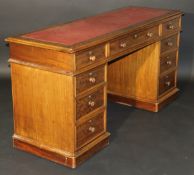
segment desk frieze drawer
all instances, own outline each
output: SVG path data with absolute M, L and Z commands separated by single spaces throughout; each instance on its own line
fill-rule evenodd
M 175 74 L 176 72 L 174 71 L 160 78 L 159 83 L 159 95 L 161 95 L 172 88 L 175 87 L 175 79 L 176 75 Z
M 103 45 L 99 45 L 91 48 L 87 50 L 77 52 L 75 55 L 76 63 L 76 69 L 79 69 L 84 67 L 95 63 L 101 60 L 105 59 L 105 44 L 101 44 Z
M 76 101 L 76 118 L 77 120 L 83 116 L 104 105 L 104 87 L 103 87 L 99 89 L 98 89 L 95 91 L 89 94 L 84 96 L 85 97 L 78 98 Z
M 101 113 L 91 118 L 82 124 L 81 123 L 78 127 L 77 125 L 77 137 L 76 139 L 77 143 L 77 148 L 78 148 L 82 146 L 90 141 L 100 134 L 103 133 L 105 129 L 104 124 L 104 112 Z
M 151 40 L 157 39 L 159 36 L 159 26 L 157 26 L 147 29 L 144 30 L 140 32 L 135 32 L 131 34 L 130 35 L 130 40 L 131 40 L 133 45 L 140 44 L 144 42 L 147 42 Z
M 102 67 L 99 67 L 83 73 L 77 76 L 76 77 L 76 94 L 78 94 L 90 88 L 94 87 L 99 84 L 105 82 L 105 66 L 100 66 Z
M 161 41 L 161 53 L 171 50 L 176 49 L 178 46 L 178 35 L 176 35 L 178 34 L 174 35 L 165 39 Z
M 159 37 L 159 26 L 157 26 L 141 31 L 137 31 L 121 37 L 117 39 L 110 42 L 110 54 L 113 55 L 117 53 L 121 52 L 131 47 L 133 47 L 139 44 L 145 43 L 156 39 Z
M 162 34 L 165 35 L 172 34 L 170 33 L 176 32 L 180 30 L 180 18 L 177 18 L 166 22 L 162 24 Z
M 128 35 L 127 35 L 120 37 L 120 38 L 110 42 L 110 54 L 113 55 L 123 51 L 127 49 L 127 47 L 128 49 L 131 43 L 129 39 Z
M 162 56 L 161 55 L 160 66 L 160 74 L 162 74 L 172 68 L 175 68 L 177 63 L 176 64 L 177 51 L 172 51 L 174 52 L 171 52 Z

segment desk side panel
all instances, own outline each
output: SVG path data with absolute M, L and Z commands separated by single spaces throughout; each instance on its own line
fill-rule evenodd
M 74 119 L 75 121 L 74 112 L 74 92 L 73 77 L 64 75 L 41 70 L 17 64 L 11 63 L 12 89 L 14 113 L 14 138 L 16 138 L 46 150 L 51 150 L 54 152 L 70 154 L 74 152 L 75 148 L 75 138 Z

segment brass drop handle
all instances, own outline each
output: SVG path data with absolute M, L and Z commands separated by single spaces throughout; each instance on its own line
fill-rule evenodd
M 89 80 L 89 82 L 94 83 L 96 82 L 96 78 L 94 77 L 90 77 Z
M 172 65 L 172 61 L 167 61 L 166 64 L 168 65 Z
M 93 107 L 95 104 L 95 102 L 93 101 L 89 101 L 88 104 L 89 106 Z
M 121 44 L 120 42 L 120 47 L 124 48 L 128 45 L 127 44 L 126 42 L 122 42 Z
M 175 27 L 173 24 L 169 24 L 168 26 L 168 30 L 169 29 L 173 30 Z
M 147 37 L 151 37 L 149 38 L 153 37 L 153 33 L 152 32 L 148 32 L 147 35 Z
M 173 45 L 173 42 L 169 41 L 168 43 L 167 41 L 167 45 L 170 47 L 174 46 Z
M 134 34 L 133 37 L 135 39 L 139 38 L 138 37 L 138 34 Z
M 171 85 L 171 82 L 169 81 L 165 83 L 168 87 Z
M 93 133 L 94 131 L 95 133 L 96 128 L 91 126 L 88 128 L 89 131 Z
M 90 61 L 95 61 L 96 60 L 96 56 L 95 55 L 91 55 L 89 58 Z

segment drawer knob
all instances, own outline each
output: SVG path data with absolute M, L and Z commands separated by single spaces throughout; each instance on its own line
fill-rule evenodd
M 167 61 L 166 64 L 168 65 L 172 65 L 172 61 Z
M 89 131 L 93 133 L 93 131 L 94 133 L 96 129 L 95 128 L 95 127 L 90 126 L 88 129 Z
M 89 57 L 90 62 L 91 61 L 95 61 L 96 60 L 96 56 L 92 55 Z
M 173 45 L 173 42 L 169 41 L 168 43 L 167 41 L 167 45 L 170 47 L 174 46 Z
M 149 38 L 153 37 L 153 33 L 152 32 L 148 32 L 147 35 L 147 37 L 151 37 Z
M 125 48 L 127 45 L 127 43 L 125 42 L 121 43 L 120 42 L 120 47 Z
M 168 29 L 172 30 L 176 27 L 174 25 L 170 24 L 168 25 Z
M 133 37 L 135 39 L 139 38 L 138 37 L 138 34 L 134 34 Z
M 89 82 L 94 83 L 96 82 L 96 78 L 94 77 L 90 77 L 89 80 Z
M 171 85 L 171 82 L 169 81 L 165 83 L 168 87 Z
M 93 107 L 95 104 L 95 102 L 93 101 L 89 101 L 88 104 L 89 106 Z
M 171 56 L 167 56 L 166 59 L 169 59 L 170 57 Z

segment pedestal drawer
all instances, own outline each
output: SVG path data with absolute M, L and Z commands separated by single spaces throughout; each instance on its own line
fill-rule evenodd
M 161 53 L 174 49 L 178 47 L 178 35 L 176 35 L 178 34 L 174 35 L 161 41 Z
M 162 24 L 162 33 L 163 35 L 167 35 L 173 32 L 175 32 L 179 30 L 180 30 L 180 28 L 179 24 L 180 18 L 176 18 L 176 19 L 171 20 Z
M 172 51 L 174 52 L 171 52 L 162 56 L 160 62 L 160 74 L 162 74 L 172 68 L 176 67 L 176 59 L 177 51 Z
M 76 69 L 78 69 L 95 63 L 103 59 L 105 59 L 105 44 L 101 44 L 103 45 L 99 45 L 91 48 L 87 50 L 77 52 L 75 55 L 76 63 Z
M 90 93 L 90 94 L 83 97 L 77 99 L 76 102 L 76 119 L 78 119 L 83 116 L 100 107 L 104 105 L 104 87 L 103 87 L 99 89 L 94 92 Z
M 82 124 L 80 124 L 77 128 L 77 148 L 81 147 L 81 146 L 95 138 L 96 136 L 103 132 L 104 132 L 105 129 L 104 124 L 104 112 L 99 114 L 98 114 L 92 118 L 88 120 Z
M 99 67 L 95 69 L 93 69 L 89 71 L 85 72 L 81 74 L 76 77 L 76 92 L 77 94 L 86 90 L 93 87 L 98 84 L 103 83 L 101 82 L 105 82 L 105 66 L 100 66 L 102 67 Z
M 175 71 L 172 72 L 160 78 L 159 83 L 159 95 L 161 95 L 172 88 L 175 87 Z

